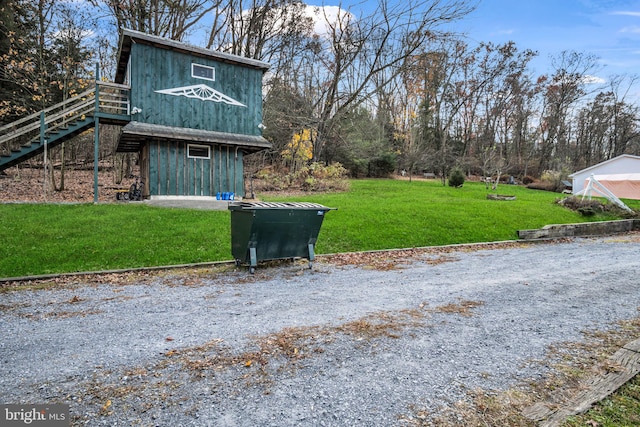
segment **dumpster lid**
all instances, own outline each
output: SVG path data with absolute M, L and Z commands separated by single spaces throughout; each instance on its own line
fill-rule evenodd
M 302 209 L 325 210 L 332 210 L 337 208 L 330 208 L 320 204 L 307 202 L 240 202 L 236 203 L 229 204 L 229 209 L 233 209 L 240 210 L 245 209 L 249 210 L 256 209 Z

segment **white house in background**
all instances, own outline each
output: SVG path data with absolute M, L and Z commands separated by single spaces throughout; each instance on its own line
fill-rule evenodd
M 592 175 L 602 184 L 618 197 L 623 198 L 640 199 L 640 156 L 637 156 L 624 154 L 592 166 L 569 175 L 572 180 L 572 193 L 576 194 L 583 190 L 587 184 L 589 179 Z

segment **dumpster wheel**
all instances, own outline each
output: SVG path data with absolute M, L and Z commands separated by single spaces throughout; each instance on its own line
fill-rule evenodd
M 242 267 L 243 263 L 241 260 L 237 259 L 234 261 L 236 267 Z M 249 268 L 249 272 L 252 274 L 254 274 L 256 269 L 256 266 L 251 266 L 250 264 Z

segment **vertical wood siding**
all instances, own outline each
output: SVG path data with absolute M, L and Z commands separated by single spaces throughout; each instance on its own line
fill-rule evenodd
M 203 58 L 142 44 L 133 44 L 131 54 L 131 104 L 143 111 L 136 116 L 136 121 L 162 125 L 252 135 L 260 135 L 259 125 L 262 119 L 262 79 L 263 71 L 234 64 L 222 63 L 210 58 Z M 246 107 L 230 105 L 223 103 L 157 93 L 154 91 L 176 88 L 200 84 L 204 84 L 246 105 Z M 197 63 L 215 68 L 215 82 L 191 77 L 191 63 Z
M 211 58 L 206 58 L 134 42 L 131 52 L 130 82 L 131 88 L 131 105 L 143 111 L 135 116 L 135 121 L 173 127 L 197 129 L 248 135 L 262 135 L 258 126 L 262 119 L 262 82 L 263 70 L 255 69 L 238 64 L 223 63 Z M 149 195 L 179 195 L 214 196 L 219 192 L 233 192 L 239 196 L 244 196 L 243 161 L 243 152 L 236 147 L 212 144 L 210 159 L 187 158 L 187 142 L 181 141 L 150 140 L 143 148 L 141 160 L 147 179 L 146 186 Z M 155 91 L 176 88 L 204 84 L 246 105 L 246 107 L 230 105 L 223 103 L 157 93 Z M 193 78 L 190 71 L 192 62 L 215 68 L 215 81 Z
M 148 144 L 149 170 L 148 175 L 149 191 L 151 195 L 174 195 L 215 196 L 219 192 L 233 192 L 240 197 L 244 197 L 243 162 L 243 153 L 235 147 L 211 145 L 211 159 L 187 158 L 187 144 L 180 142 L 153 141 Z

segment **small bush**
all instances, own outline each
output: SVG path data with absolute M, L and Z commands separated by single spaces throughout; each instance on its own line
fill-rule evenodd
M 556 183 L 560 181 L 561 179 L 561 173 L 557 171 L 549 170 L 544 170 L 541 176 L 541 181 L 548 183 Z
M 453 168 L 450 173 L 448 181 L 448 185 L 451 187 L 462 187 L 465 181 L 465 176 L 463 172 L 460 168 Z
M 308 191 L 345 191 L 349 188 L 349 183 L 347 179 L 347 170 L 338 163 L 327 165 L 315 162 L 307 166 L 302 167 L 294 173 L 282 174 L 267 170 L 262 170 L 256 174 L 256 178 L 260 180 L 259 191 L 265 191 L 299 190 Z
M 535 180 L 534 178 L 528 175 L 527 175 L 522 178 L 522 182 L 525 186 L 526 185 L 533 183 Z
M 571 196 L 566 198 L 557 200 L 557 203 L 567 208 L 578 212 L 584 216 L 593 216 L 602 213 L 610 213 L 625 218 L 637 217 L 635 213 L 629 213 L 613 203 L 606 203 L 596 199 L 583 199 L 580 197 Z
M 572 196 L 562 199 L 558 200 L 557 203 L 569 209 L 576 211 L 582 210 L 595 212 L 600 211 L 601 212 L 605 210 L 605 205 L 598 200 L 592 199 L 591 200 L 587 199 L 583 200 L 579 197 Z
M 369 162 L 368 171 L 368 176 L 375 178 L 382 178 L 391 176 L 397 167 L 397 156 L 392 153 L 384 153 L 378 157 L 374 158 Z
M 368 161 L 364 159 L 353 159 L 347 167 L 350 175 L 354 178 L 362 178 L 367 176 L 368 166 Z
M 527 188 L 531 189 L 548 191 L 555 192 L 556 192 L 556 186 L 554 183 L 542 182 L 533 182 L 529 184 L 528 183 Z
M 581 214 L 581 215 L 586 217 L 593 216 L 597 213 L 596 212 L 592 207 L 581 207 L 576 210 Z
M 569 172 L 564 169 L 561 171 L 555 171 L 547 170 L 542 173 L 541 181 L 550 188 L 552 188 L 548 191 L 561 192 L 566 188 L 562 183 L 563 180 L 567 179 Z

